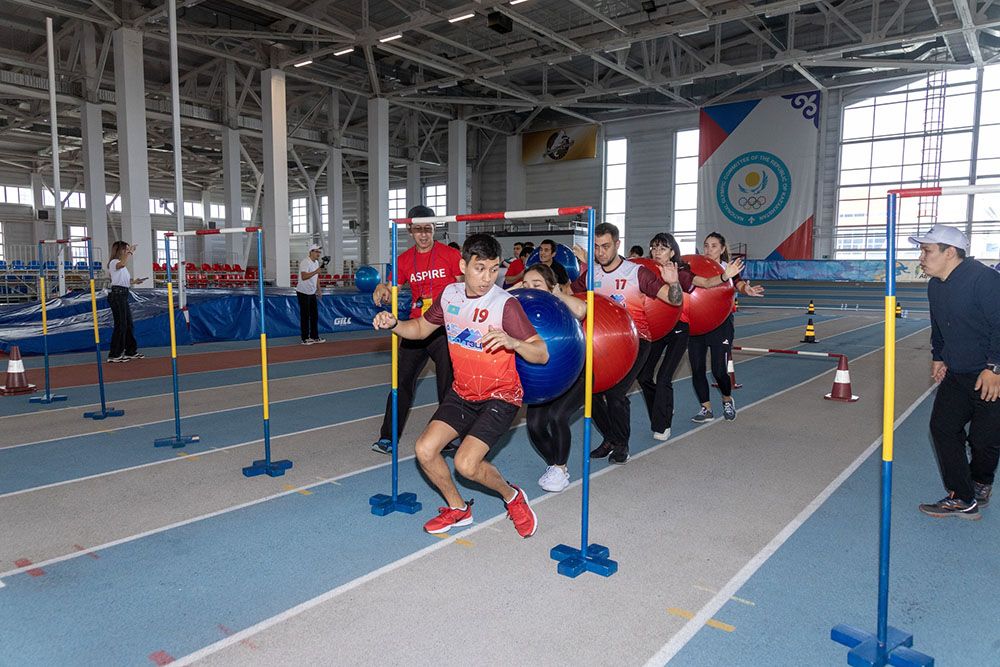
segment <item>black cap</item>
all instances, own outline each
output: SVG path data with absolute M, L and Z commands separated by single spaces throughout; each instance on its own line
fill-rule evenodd
M 411 208 L 408 212 L 407 217 L 410 218 L 414 218 L 435 217 L 435 212 L 429 207 L 422 205 L 418 205 Z

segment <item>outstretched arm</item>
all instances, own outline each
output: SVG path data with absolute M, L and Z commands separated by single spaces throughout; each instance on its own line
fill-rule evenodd
M 399 337 L 412 340 L 425 339 L 439 327 L 429 322 L 423 317 L 412 320 L 399 320 L 393 317 L 389 311 L 379 311 L 373 320 L 373 327 L 377 330 L 390 330 Z

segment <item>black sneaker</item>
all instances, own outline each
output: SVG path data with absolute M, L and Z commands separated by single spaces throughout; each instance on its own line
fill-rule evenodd
M 969 520 L 979 520 L 981 517 L 978 504 L 975 499 L 970 503 L 955 497 L 952 492 L 948 496 L 935 503 L 919 505 L 919 510 L 923 513 L 936 518 L 941 518 L 953 516 Z
M 590 452 L 590 457 L 594 459 L 598 459 L 607 457 L 611 454 L 615 447 L 605 439 L 599 446 Z
M 630 460 L 629 449 L 627 445 L 625 446 L 615 446 L 608 458 L 609 463 L 622 465 L 626 463 Z
M 391 455 L 393 449 L 391 440 L 385 439 L 381 439 L 372 444 L 371 449 L 376 452 L 384 454 Z
M 989 505 L 992 488 L 992 484 L 985 484 L 974 482 L 975 498 L 977 504 L 981 507 L 986 507 Z

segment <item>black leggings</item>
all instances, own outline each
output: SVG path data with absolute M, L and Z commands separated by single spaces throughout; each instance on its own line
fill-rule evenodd
M 652 431 L 659 433 L 664 432 L 671 427 L 674 406 L 673 377 L 687 349 L 689 336 L 689 323 L 678 321 L 669 333 L 659 339 L 651 343 L 649 355 L 637 378 L 643 394 L 650 420 Z
M 611 388 L 593 397 L 593 419 L 605 440 L 614 445 L 628 447 L 630 436 L 630 401 L 628 394 L 640 370 L 646 362 L 650 348 L 650 341 L 640 338 L 637 358 L 634 364 L 624 379 Z
M 110 345 L 109 358 L 116 358 L 124 355 L 128 356 L 135 355 L 137 351 L 137 344 L 133 330 L 133 319 L 128 302 L 129 294 L 129 288 L 117 286 L 112 286 L 108 295 L 108 303 L 112 313 L 114 324 Z
M 296 292 L 300 313 L 300 331 L 302 340 L 313 339 L 319 339 L 318 326 L 318 300 L 316 294 L 304 294 L 300 292 Z
M 734 322 L 732 314 L 717 329 L 702 335 L 690 336 L 688 343 L 688 353 L 692 376 L 692 381 L 698 401 L 703 404 L 710 401 L 709 386 L 706 375 L 706 361 L 707 351 L 711 349 L 711 369 L 722 396 L 731 396 L 732 390 L 727 364 L 733 343 L 734 331 Z
M 574 384 L 560 396 L 546 403 L 527 406 L 526 412 L 527 430 L 531 442 L 548 465 L 566 466 L 569 456 L 572 438 L 570 430 L 570 423 L 573 415 L 583 407 L 584 389 L 584 374 L 581 373 Z
M 400 340 L 398 363 L 398 390 L 397 394 L 398 424 L 398 434 L 402 434 L 413 400 L 418 379 L 430 358 L 435 361 L 438 399 L 440 404 L 454 380 L 444 327 L 440 327 L 425 340 Z M 392 396 L 390 392 L 386 402 L 386 409 L 380 432 L 380 439 L 390 440 L 392 433 Z

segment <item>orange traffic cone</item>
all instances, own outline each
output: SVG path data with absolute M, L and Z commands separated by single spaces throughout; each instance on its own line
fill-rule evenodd
M 18 346 L 11 346 L 6 377 L 5 385 L 0 387 L 0 395 L 9 395 L 31 393 L 36 390 L 36 386 L 27 382 L 24 366 Z
M 727 370 L 730 380 L 732 389 L 734 390 L 742 388 L 742 384 L 737 383 L 735 375 L 734 364 L 732 357 L 729 355 L 727 355 Z M 712 386 L 718 388 L 719 384 L 713 382 Z
M 840 356 L 839 362 L 834 381 L 832 391 L 824 396 L 825 399 L 847 402 L 855 402 L 859 400 L 858 396 L 852 394 L 851 383 L 848 365 L 848 360 L 846 356 Z

